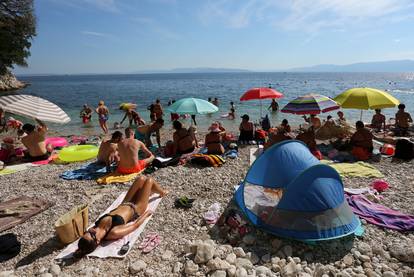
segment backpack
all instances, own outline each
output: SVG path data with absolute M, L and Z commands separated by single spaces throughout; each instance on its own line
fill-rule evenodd
M 16 235 L 12 233 L 6 233 L 8 234 L 1 235 L 0 238 L 0 262 L 3 262 L 8 260 L 16 256 L 20 253 L 21 248 L 21 244 L 17 239 Z
M 410 141 L 406 139 L 399 139 L 396 144 L 394 158 L 409 161 L 413 159 L 414 159 L 414 144 Z

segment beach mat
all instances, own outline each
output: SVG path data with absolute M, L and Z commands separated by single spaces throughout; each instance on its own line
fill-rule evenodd
M 89 256 L 101 258 L 122 258 L 126 257 L 131 250 L 134 244 L 142 232 L 152 216 L 149 216 L 136 230 L 120 239 L 115 241 L 105 241 L 101 244 L 91 253 L 86 256 Z M 68 245 L 55 259 L 61 259 L 63 260 L 72 258 L 74 253 L 78 248 L 78 240 Z M 103 212 L 98 218 L 108 213 L 119 206 L 122 202 L 127 192 L 124 192 L 112 203 L 110 207 Z M 148 210 L 155 211 L 161 200 L 158 194 L 152 194 L 149 200 Z M 118 253 L 122 246 L 126 244 L 129 241 L 129 248 L 128 252 L 123 255 L 119 255 Z M 92 223 L 89 228 L 95 225 Z M 132 222 L 128 223 L 132 225 Z
M 321 162 L 328 165 L 332 167 L 343 177 L 357 177 L 376 178 L 380 178 L 384 177 L 382 173 L 376 168 L 372 165 L 368 163 L 364 162 L 348 163 L 335 163 L 331 161 L 323 160 Z
M 137 173 L 127 174 L 126 175 L 115 172 L 108 174 L 96 180 L 98 184 L 104 184 L 121 183 L 125 183 L 130 181 L 134 179 L 145 170 L 145 169 Z
M 94 180 L 102 177 L 108 174 L 108 170 L 107 166 L 96 162 L 91 162 L 93 163 L 88 163 L 81 166 L 80 168 L 63 172 L 60 176 L 60 178 L 67 180 Z M 114 166 L 113 169 L 115 169 Z
M 249 149 L 250 153 L 250 167 L 254 162 L 263 152 L 264 151 L 263 148 L 262 148 L 253 147 Z
M 49 208 L 52 204 L 48 202 L 41 200 L 25 196 L 17 198 L 0 203 L 0 233 L 21 223 L 22 223 L 31 217 Z
M 31 163 L 21 163 L 23 164 L 19 164 L 7 166 L 4 169 L 0 170 L 0 176 L 4 175 L 13 174 L 13 173 L 25 170 L 34 166 L 36 166 Z
M 53 162 L 58 159 L 58 154 L 56 153 L 52 154 L 51 154 L 49 158 L 45 160 L 40 161 L 32 162 L 33 165 L 38 165 L 38 166 L 42 165 L 46 165 Z
M 382 205 L 369 201 L 365 196 L 361 195 L 353 195 L 345 194 L 347 201 L 353 212 L 361 218 L 366 220 L 367 222 L 384 228 L 391 229 L 403 232 L 414 231 L 414 215 L 410 215 L 399 212 L 400 211 L 393 210 Z

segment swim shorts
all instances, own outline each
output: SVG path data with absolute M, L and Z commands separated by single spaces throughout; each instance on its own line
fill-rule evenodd
M 118 166 L 117 171 L 118 173 L 123 174 L 127 174 L 138 173 L 145 169 L 147 166 L 147 164 L 145 160 L 140 160 L 139 159 L 138 164 L 131 168 L 125 168 Z

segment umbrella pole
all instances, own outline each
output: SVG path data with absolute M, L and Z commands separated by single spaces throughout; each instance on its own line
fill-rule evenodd
M 361 110 L 360 117 L 360 121 L 362 121 L 363 110 Z
M 260 119 L 259 122 L 262 118 L 262 101 L 260 98 Z

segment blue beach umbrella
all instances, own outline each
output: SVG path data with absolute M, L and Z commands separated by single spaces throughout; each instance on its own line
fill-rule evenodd
M 203 114 L 208 114 L 217 112 L 219 110 L 218 107 L 207 101 L 202 99 L 194 98 L 184 98 L 177 101 L 173 104 L 172 105 L 167 107 L 166 110 L 171 113 L 182 114 L 198 115 Z

